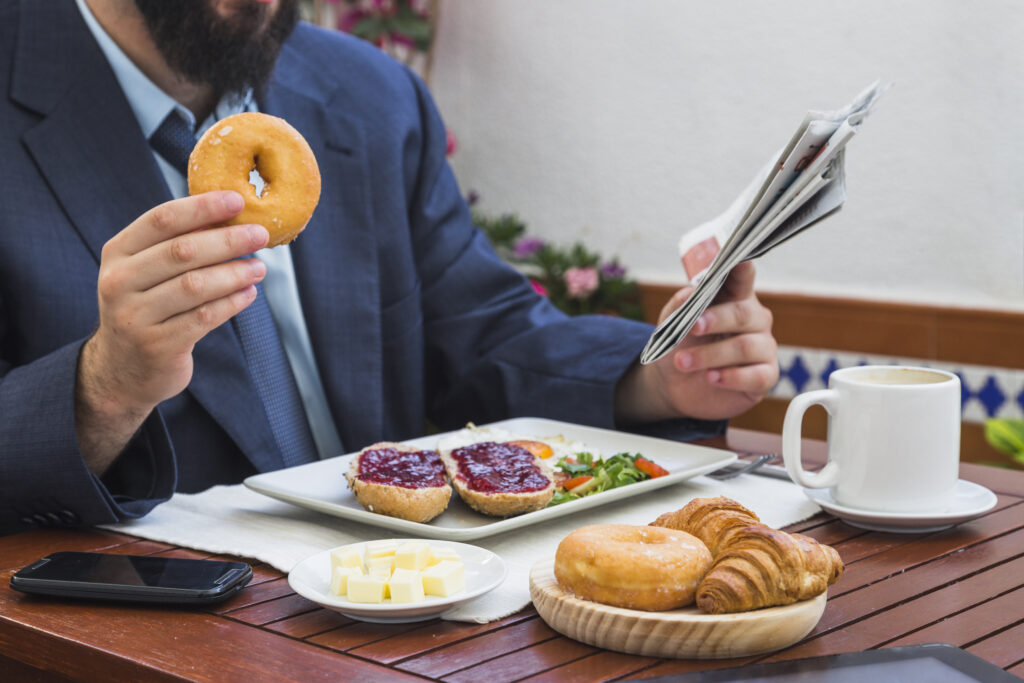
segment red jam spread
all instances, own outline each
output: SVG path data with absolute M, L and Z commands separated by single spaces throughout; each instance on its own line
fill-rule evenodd
M 454 450 L 451 455 L 458 465 L 458 477 L 465 481 L 469 489 L 485 493 L 524 493 L 542 490 L 550 486 L 550 481 L 536 464 L 534 455 L 524 448 L 510 443 L 482 442 Z
M 422 451 L 410 452 L 400 451 L 393 448 L 383 448 L 364 452 L 360 458 L 358 479 L 367 483 L 397 486 L 407 488 L 418 488 L 439 487 L 445 485 L 444 468 L 437 451 Z

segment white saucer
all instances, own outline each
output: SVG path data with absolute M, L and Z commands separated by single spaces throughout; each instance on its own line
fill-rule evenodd
M 288 575 L 288 583 L 296 593 L 324 607 L 338 612 L 347 617 L 358 620 L 379 623 L 398 623 L 422 621 L 434 618 L 446 611 L 480 596 L 501 584 L 507 576 L 507 568 L 503 560 L 495 554 L 477 546 L 449 541 L 429 540 L 431 547 L 449 548 L 458 554 L 465 566 L 465 589 L 447 598 L 428 596 L 423 602 L 394 604 L 388 599 L 379 604 L 356 603 L 343 596 L 336 595 L 330 591 L 330 549 L 305 559 L 295 566 Z M 361 551 L 365 543 L 350 544 Z M 398 544 L 406 540 L 424 540 L 420 539 L 395 539 Z
M 945 511 L 913 513 L 901 512 L 882 512 L 849 507 L 836 502 L 828 489 L 804 489 L 805 495 L 829 513 L 854 526 L 870 530 L 900 533 L 923 533 L 941 530 L 982 515 L 996 505 L 997 497 L 992 491 L 980 485 L 964 480 L 958 480 L 953 497 Z

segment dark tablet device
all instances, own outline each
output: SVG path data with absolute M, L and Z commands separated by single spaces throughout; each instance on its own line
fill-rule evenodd
M 251 566 L 238 562 L 77 552 L 58 552 L 46 556 L 15 573 L 10 580 L 11 587 L 24 592 L 69 598 L 174 604 L 203 604 L 222 600 L 238 592 L 252 577 Z
M 926 644 L 761 664 L 647 679 L 653 681 L 670 681 L 686 683 L 727 681 L 741 683 L 769 682 L 774 683 L 861 683 L 868 681 L 875 683 L 903 682 L 918 683 L 923 681 L 947 683 L 1020 683 L 1021 679 L 988 662 L 957 647 L 946 644 Z

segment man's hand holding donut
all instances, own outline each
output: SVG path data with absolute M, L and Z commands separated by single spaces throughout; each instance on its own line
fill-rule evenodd
M 717 297 L 684 340 L 667 356 L 650 365 L 637 365 L 621 380 L 616 395 L 616 417 L 622 423 L 632 423 L 686 416 L 701 419 L 724 419 L 740 414 L 754 405 L 773 387 L 778 378 L 777 345 L 771 333 L 772 315 L 758 300 L 754 292 L 754 265 L 745 261 L 734 268 Z M 692 292 L 692 288 L 685 288 L 678 291 L 661 311 L 659 322 L 681 305 Z
M 243 198 L 235 192 L 217 191 L 170 201 L 145 213 L 106 243 L 102 253 L 98 283 L 99 327 L 83 347 L 79 363 L 76 390 L 76 425 L 80 448 L 90 469 L 98 475 L 108 468 L 158 402 L 180 393 L 192 380 L 192 348 L 203 336 L 248 306 L 256 297 L 255 285 L 264 278 L 267 269 L 258 259 L 238 259 L 267 245 L 268 231 L 260 225 L 240 225 L 203 229 L 235 217 L 243 208 Z

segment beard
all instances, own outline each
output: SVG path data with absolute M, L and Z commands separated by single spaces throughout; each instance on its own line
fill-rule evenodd
M 218 98 L 227 93 L 240 93 L 252 88 L 260 97 L 268 81 L 281 47 L 298 22 L 298 0 L 280 0 L 276 11 L 268 19 L 269 5 L 251 2 L 238 6 L 230 17 L 221 17 L 215 10 L 211 0 L 134 0 L 159 51 L 169 66 L 188 82 L 211 86 Z

